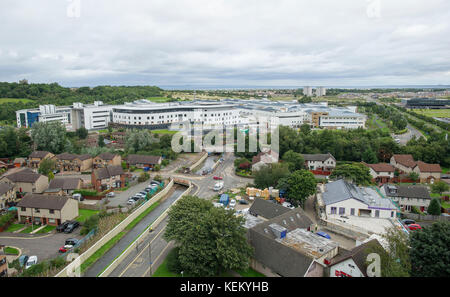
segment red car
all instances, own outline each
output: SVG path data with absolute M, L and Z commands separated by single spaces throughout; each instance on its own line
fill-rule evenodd
M 410 230 L 418 230 L 422 229 L 420 225 L 418 224 L 409 224 L 408 227 Z
M 216 180 L 222 180 L 223 178 L 224 177 L 214 176 L 213 179 Z
M 66 245 L 62 246 L 59 250 L 59 252 L 64 253 L 65 253 L 72 248 L 74 247 L 71 245 Z

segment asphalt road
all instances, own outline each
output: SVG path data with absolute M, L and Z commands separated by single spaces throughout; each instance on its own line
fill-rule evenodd
M 83 277 L 96 277 L 100 273 L 123 251 L 154 221 L 187 189 L 182 186 L 177 185 L 172 193 L 167 198 L 163 198 L 163 201 L 151 212 L 138 223 L 133 229 L 129 231 L 108 251 L 84 273 Z
M 417 139 L 424 135 L 420 132 L 420 131 L 408 124 L 407 126 L 408 132 L 404 134 L 398 135 L 393 135 L 396 136 L 400 139 L 400 144 L 402 145 L 406 145 L 408 141 L 412 139 L 414 135 Z

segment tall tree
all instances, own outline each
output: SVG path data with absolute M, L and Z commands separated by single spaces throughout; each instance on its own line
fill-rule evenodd
M 355 163 L 351 164 L 338 164 L 329 177 L 333 179 L 337 179 L 341 178 L 350 180 L 355 183 L 359 185 L 367 186 L 367 185 L 371 184 L 372 177 L 370 174 L 369 168 L 364 165 L 360 163 Z
M 38 172 L 44 175 L 49 176 L 49 172 L 50 174 L 56 167 L 56 161 L 52 159 L 48 158 L 42 160 L 39 166 Z
M 314 194 L 316 191 L 317 182 L 313 174 L 307 170 L 298 170 L 289 175 L 288 177 L 280 181 L 279 185 L 283 188 L 283 185 L 288 185 L 282 189 L 286 190 L 286 194 L 289 201 L 295 205 L 300 205 L 303 207 L 305 202 L 309 196 Z
M 211 202 L 192 196 L 187 196 L 180 199 L 171 209 L 168 214 L 169 220 L 164 237 L 168 240 L 174 240 L 180 248 L 178 252 L 178 258 L 180 267 L 189 275 L 206 277 L 217 276 L 223 272 L 228 270 L 247 269 L 252 255 L 252 249 L 247 240 L 245 228 L 241 225 L 245 222 L 242 217 L 235 217 L 234 211 L 221 208 L 214 208 Z
M 55 154 L 63 153 L 67 144 L 66 139 L 66 131 L 64 126 L 59 122 L 39 122 L 33 124 L 31 131 L 31 136 L 37 150 L 44 150 L 49 151 Z
M 288 164 L 288 167 L 291 172 L 305 168 L 305 161 L 302 155 L 291 150 L 290 150 L 283 155 L 282 160 Z
M 449 186 L 446 182 L 442 181 L 437 181 L 431 186 L 433 194 L 434 193 L 439 193 L 441 196 L 443 192 L 449 191 Z
M 440 215 L 441 213 L 441 206 L 439 200 L 437 198 L 433 198 L 430 203 L 427 209 L 427 213 L 431 215 Z
M 290 173 L 289 169 L 287 164 L 274 163 L 263 167 L 259 170 L 252 173 L 254 177 L 254 182 L 257 188 L 263 189 L 271 187 L 276 187 L 280 179 L 287 177 Z
M 105 146 L 104 137 L 103 135 L 99 135 L 98 138 L 98 145 L 99 147 L 103 147 Z
M 449 250 L 450 242 L 450 222 L 446 221 L 438 221 L 427 227 L 423 227 L 423 229 L 417 232 L 412 232 L 410 240 L 411 252 L 410 254 L 412 267 L 411 272 L 411 276 L 416 277 L 450 277 L 450 254 Z

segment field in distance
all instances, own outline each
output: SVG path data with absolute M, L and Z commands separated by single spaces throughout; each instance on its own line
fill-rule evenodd
M 450 118 L 450 109 L 415 109 L 414 112 L 430 117 L 445 118 Z

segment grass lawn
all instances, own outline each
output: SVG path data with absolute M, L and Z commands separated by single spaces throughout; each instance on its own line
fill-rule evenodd
M 4 231 L 7 232 L 13 232 L 21 229 L 26 226 L 23 224 L 12 224 Z
M 431 109 L 422 109 L 424 110 L 415 109 L 414 112 L 430 117 L 445 118 L 450 118 L 450 109 L 435 109 L 437 110 Z
M 4 251 L 6 254 L 18 255 L 19 253 L 19 251 L 15 248 L 10 247 L 6 247 L 5 246 Z
M 162 103 L 166 102 L 170 100 L 170 98 L 164 97 L 150 97 L 148 98 L 144 98 L 146 99 L 153 102 Z
M 99 213 L 99 211 L 97 210 L 79 209 L 79 215 L 75 220 L 81 223 L 85 222 L 89 217 L 95 214 Z
M 442 196 L 438 193 L 430 193 L 430 197 L 435 198 L 439 198 Z
M 38 226 L 33 226 L 35 227 L 30 226 L 28 227 L 19 233 L 27 234 L 40 227 Z
M 181 277 L 181 275 L 169 271 L 167 267 L 167 257 L 161 264 L 155 272 L 153 273 L 152 277 Z
M 441 167 L 442 169 L 442 173 L 445 174 L 449 173 L 450 169 L 450 168 Z
M 37 234 L 48 233 L 54 230 L 55 228 L 56 230 L 56 226 L 47 225 L 47 226 L 35 233 Z
M 445 202 L 441 201 L 441 206 L 446 209 L 450 208 L 450 202 L 446 201 Z
M 258 272 L 251 268 L 250 268 L 246 271 L 241 270 L 235 271 L 239 274 L 244 277 L 265 277 L 265 275 Z
M 25 103 L 34 102 L 33 100 L 27 99 L 10 98 L 0 98 L 0 104 L 7 103 L 11 103 L 9 102 L 16 103 L 20 102 Z
M 150 132 L 157 134 L 168 134 L 173 135 L 171 134 L 175 134 L 179 131 L 171 131 L 166 129 L 162 129 L 160 130 L 153 130 Z

